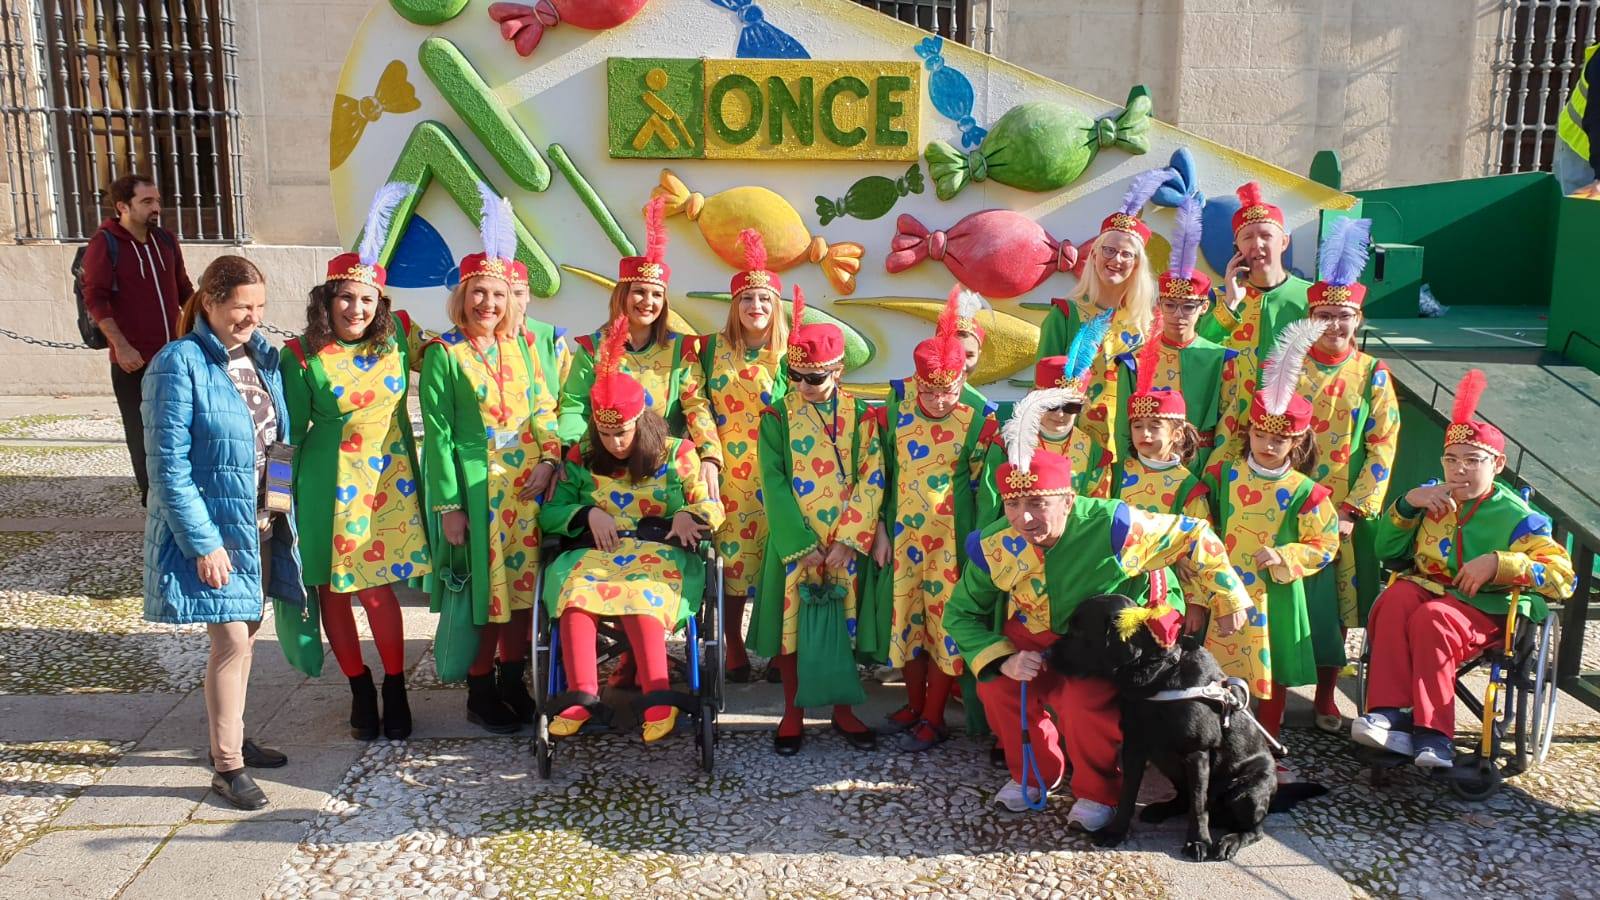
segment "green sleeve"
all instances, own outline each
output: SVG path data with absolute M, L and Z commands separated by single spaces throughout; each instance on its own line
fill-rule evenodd
M 587 432 L 589 411 L 589 397 L 594 381 L 594 358 L 580 343 L 573 352 L 571 367 L 561 391 L 558 422 L 558 433 L 563 445 L 570 446 L 579 442 Z
M 1410 508 L 1401 495 L 1374 523 L 1373 551 L 1378 560 L 1385 562 L 1410 559 L 1414 554 L 1415 533 L 1422 521 L 1422 511 Z
M 986 444 L 977 456 L 976 514 L 975 529 L 982 530 L 1003 518 L 1003 504 L 998 492 L 995 474 L 998 469 L 1006 460 L 1002 445 L 996 442 Z
M 436 344 L 426 347 L 419 389 L 419 396 L 424 426 L 423 458 L 424 490 L 433 510 L 442 511 L 465 509 L 465 502 L 456 458 L 453 432 L 456 420 L 455 401 L 455 368 L 446 346 Z
M 1210 307 L 1197 325 L 1197 334 L 1201 337 L 1213 342 L 1224 345 L 1232 329 L 1237 323 L 1236 318 L 1226 308 L 1226 295 L 1213 290 Z M 1224 318 L 1232 325 L 1224 323 Z
M 793 493 L 787 425 L 780 413 L 770 410 L 762 413 L 760 420 L 758 449 L 763 500 L 769 522 L 781 523 L 782 527 L 770 528 L 769 545 L 785 564 L 803 556 L 819 546 L 821 542 L 803 514 Z
M 592 505 L 594 482 L 590 473 L 581 464 L 569 458 L 562 463 L 565 468 L 564 477 L 558 480 L 553 496 L 541 508 L 539 514 L 539 527 L 545 533 L 572 537 L 579 536 L 586 528 L 588 523 L 575 521 L 577 514 L 583 509 Z
M 305 436 L 309 429 L 311 413 L 311 391 L 309 374 L 296 353 L 285 353 L 282 371 L 286 404 L 289 416 L 289 429 L 290 443 L 297 447 L 303 444 Z
M 1073 330 L 1066 314 L 1058 307 L 1053 304 L 1041 325 L 1036 360 L 1051 356 L 1065 355 L 1069 347 Z
M 993 583 L 986 565 L 980 559 L 982 552 L 975 538 L 968 546 L 972 558 L 963 570 L 944 612 L 944 627 L 970 668 L 980 681 L 990 680 L 998 673 L 998 664 L 1016 650 L 996 628 L 997 612 L 1005 600 L 1005 594 Z

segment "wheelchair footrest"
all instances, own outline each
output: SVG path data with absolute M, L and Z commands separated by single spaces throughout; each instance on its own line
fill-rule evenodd
M 576 690 L 565 692 L 546 701 L 544 709 L 552 718 L 568 708 L 575 706 L 581 707 L 589 713 L 590 717 L 583 725 L 577 734 L 611 733 L 613 729 L 614 710 L 596 695 Z
M 687 714 L 698 715 L 702 708 L 701 698 L 693 694 L 672 690 L 666 690 L 647 693 L 633 700 L 634 707 L 642 715 L 647 708 L 658 706 L 672 706 Z

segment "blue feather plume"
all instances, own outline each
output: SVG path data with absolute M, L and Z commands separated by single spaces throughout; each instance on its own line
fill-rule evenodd
M 1105 310 L 1093 319 L 1081 325 L 1070 344 L 1067 355 L 1068 363 L 1065 374 L 1069 378 L 1078 379 L 1091 367 L 1105 338 L 1109 332 L 1114 310 Z
M 1195 195 L 1184 198 L 1178 209 L 1176 215 L 1173 264 L 1169 272 L 1179 278 L 1188 278 L 1197 267 L 1199 246 L 1202 234 L 1202 214 L 1203 198 Z
M 1128 215 L 1137 216 L 1158 190 L 1168 181 L 1179 176 L 1179 172 L 1173 167 L 1162 167 L 1144 172 L 1134 178 L 1124 196 L 1121 211 Z
M 1319 250 L 1318 264 L 1320 280 L 1328 284 L 1349 285 L 1358 281 L 1368 261 L 1371 224 L 1371 219 L 1340 219 L 1333 223 Z

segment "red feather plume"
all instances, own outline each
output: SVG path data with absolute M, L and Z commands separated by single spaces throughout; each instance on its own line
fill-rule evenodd
M 767 253 L 761 233 L 753 228 L 745 228 L 739 234 L 739 239 L 743 252 L 745 271 L 767 270 Z
M 805 304 L 803 292 L 799 284 L 795 284 L 793 288 L 792 319 L 790 330 L 791 335 L 796 334 L 802 323 L 802 316 Z
M 951 289 L 948 295 L 947 301 L 937 321 L 935 336 L 955 336 L 959 309 L 960 295 L 965 288 L 958 282 Z
M 1472 422 L 1483 394 L 1487 386 L 1486 374 L 1480 369 L 1470 369 L 1458 384 L 1451 420 L 1455 423 L 1468 423 Z
M 619 372 L 622 358 L 625 352 L 629 331 L 626 315 L 619 315 L 610 325 L 607 333 L 600 347 L 595 367 L 596 376 Z
M 1159 341 L 1163 328 L 1161 314 L 1158 310 L 1154 315 L 1150 329 L 1139 351 L 1136 361 L 1136 379 L 1135 390 L 1139 393 L 1149 393 L 1153 388 L 1153 378 L 1159 362 Z
M 664 225 L 666 198 L 658 196 L 651 199 L 645 208 L 646 246 L 644 257 L 651 262 L 664 262 L 667 243 L 667 236 Z
M 1246 209 L 1264 203 L 1260 185 L 1256 182 L 1252 181 L 1239 187 L 1236 192 L 1239 201 L 1242 209 Z

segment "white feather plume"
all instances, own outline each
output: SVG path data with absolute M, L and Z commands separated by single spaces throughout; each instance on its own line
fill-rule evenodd
M 377 264 L 382 253 L 394 212 L 399 205 L 411 196 L 415 187 L 409 183 L 390 182 L 383 185 L 375 195 L 369 210 L 357 251 L 361 263 L 370 266 Z
M 489 186 L 481 182 L 477 186 L 482 204 L 480 216 L 480 234 L 485 254 L 491 258 L 514 259 L 516 251 L 516 238 L 514 224 L 514 215 L 509 200 L 500 196 Z
M 957 313 L 960 318 L 970 319 L 975 317 L 979 311 L 989 308 L 989 304 L 982 295 L 969 289 L 962 289 L 958 295 L 957 306 Z
M 1066 388 L 1046 388 L 1032 391 L 1016 404 L 1012 416 L 1002 427 L 1002 436 L 1005 446 L 1008 460 L 1021 471 L 1030 472 L 1032 458 L 1037 445 L 1043 416 L 1046 411 L 1080 400 L 1074 392 Z
M 1265 407 L 1270 414 L 1282 415 L 1297 392 L 1303 371 L 1306 355 L 1330 324 L 1326 320 L 1304 319 L 1286 326 L 1281 332 L 1264 366 L 1260 389 L 1265 395 Z

